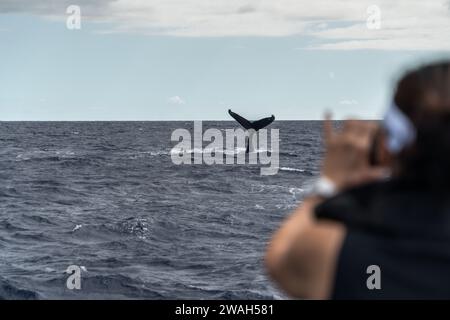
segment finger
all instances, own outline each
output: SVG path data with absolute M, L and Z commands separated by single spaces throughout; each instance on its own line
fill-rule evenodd
M 352 137 L 350 138 L 357 137 L 361 141 L 365 141 L 368 143 L 372 141 L 375 134 L 377 130 L 377 127 L 375 123 L 365 121 L 357 120 L 347 120 L 345 124 L 344 123 L 343 135 L 347 137 Z
M 343 122 L 342 133 L 350 131 L 354 128 L 357 123 L 358 122 L 354 119 L 348 119 Z
M 375 121 L 372 120 L 368 120 L 363 122 L 370 128 L 375 130 L 379 128 L 379 123 Z
M 366 152 L 368 153 L 371 148 L 373 141 L 373 135 L 369 134 L 369 132 L 367 131 L 360 132 L 354 131 L 349 131 L 343 135 L 343 140 L 344 138 L 346 142 L 347 140 L 347 145 L 351 146 L 356 149 L 362 152 Z
M 344 138 L 353 140 L 354 137 L 359 137 L 359 135 L 361 135 L 363 130 L 361 126 L 361 121 L 360 121 L 353 119 L 347 119 L 349 120 L 345 120 L 342 128 L 341 135 Z
M 324 118 L 323 127 L 324 138 L 326 143 L 329 143 L 332 139 L 334 134 L 333 129 L 332 123 L 331 119 L 332 117 L 331 113 L 327 111 L 325 114 Z
M 366 121 L 356 121 L 354 124 L 352 129 L 360 134 L 372 134 L 376 129 L 377 128 L 375 123 L 374 122 Z
M 367 143 L 371 144 L 375 138 L 376 135 L 378 131 L 378 127 L 376 123 L 372 122 L 368 122 L 364 121 L 359 124 L 357 129 L 355 129 L 355 132 Z
M 369 153 L 371 149 L 372 145 L 372 141 L 369 135 L 365 135 L 357 134 L 354 132 L 348 132 L 342 134 L 334 140 L 339 142 L 338 144 L 343 148 L 354 155 L 358 155 L 358 157 L 361 157 L 361 161 L 364 161 L 365 158 L 369 159 Z

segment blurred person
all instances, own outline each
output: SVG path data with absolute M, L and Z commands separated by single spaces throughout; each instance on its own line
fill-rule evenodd
M 268 272 L 280 287 L 293 297 L 315 299 L 450 299 L 450 62 L 445 61 L 424 66 L 409 72 L 398 82 L 392 103 L 380 125 L 376 122 L 350 120 L 345 122 L 341 130 L 334 130 L 329 117 L 324 121 L 324 137 L 325 153 L 320 177 L 310 190 L 309 194 L 295 211 L 275 233 L 267 248 L 266 261 Z M 370 285 L 372 275 L 378 272 L 379 278 L 375 287 Z

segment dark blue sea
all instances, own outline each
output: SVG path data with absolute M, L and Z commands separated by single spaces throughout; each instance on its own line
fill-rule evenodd
M 280 129 L 280 169 L 277 175 L 260 176 L 260 165 L 173 165 L 170 152 L 175 143 L 170 140 L 173 129 L 184 128 L 193 131 L 193 122 L 0 122 L 0 298 L 13 299 L 279 299 L 286 298 L 271 282 L 266 274 L 263 263 L 264 250 L 270 237 L 280 223 L 302 199 L 306 182 L 318 174 L 322 155 L 321 122 L 307 121 L 276 121 L 269 127 Z M 81 266 L 81 290 L 68 290 L 66 268 L 71 265 Z M 203 122 L 203 128 L 236 128 L 234 122 Z

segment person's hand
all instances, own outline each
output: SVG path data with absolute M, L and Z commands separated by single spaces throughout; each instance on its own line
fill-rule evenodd
M 343 129 L 338 132 L 334 130 L 330 119 L 330 115 L 326 115 L 324 123 L 325 156 L 322 171 L 322 175 L 332 181 L 338 190 L 384 178 L 389 174 L 387 168 L 371 166 L 369 162 L 369 155 L 375 134 L 378 128 L 376 123 L 369 121 L 346 120 L 344 123 Z

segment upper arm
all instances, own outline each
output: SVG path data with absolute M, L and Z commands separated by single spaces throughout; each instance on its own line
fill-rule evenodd
M 275 236 L 269 248 L 266 258 L 268 269 L 271 275 L 286 292 L 294 297 L 312 299 L 326 299 L 331 295 L 331 291 L 333 287 L 335 271 L 340 250 L 346 232 L 344 226 L 337 222 L 317 220 L 312 216 L 312 211 L 313 207 L 304 206 L 297 214 L 304 215 L 295 221 L 295 217 L 288 220 L 282 228 L 289 228 L 288 224 L 293 223 L 299 224 L 294 237 L 294 233 L 290 239 Z
M 286 260 L 287 275 L 286 288 L 293 295 L 300 298 L 319 299 L 325 299 L 330 297 L 334 282 L 334 278 L 340 249 L 345 235 L 345 229 L 341 223 L 328 222 L 315 222 L 305 229 L 304 233 L 299 236 L 297 240 L 292 246 L 291 251 Z

